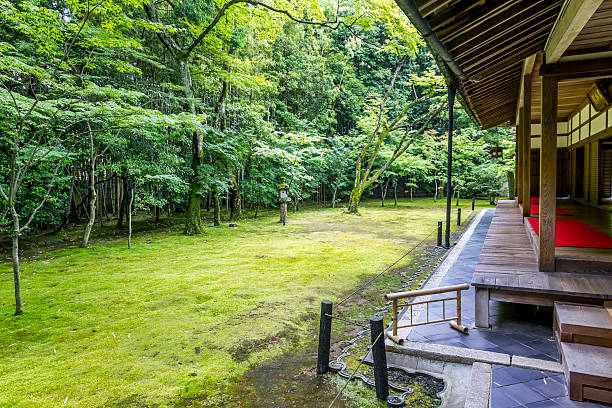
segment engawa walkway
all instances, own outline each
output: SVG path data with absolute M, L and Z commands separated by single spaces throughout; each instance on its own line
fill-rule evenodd
M 490 317 L 491 331 L 470 330 L 468 334 L 462 334 L 450 328 L 447 322 L 414 327 L 408 336 L 409 340 L 435 343 L 497 352 L 520 356 L 558 361 L 559 358 L 552 332 L 552 312 L 544 311 L 536 311 L 535 307 L 496 302 L 491 302 Z M 519 407 L 601 407 L 606 405 L 570 401 L 561 375 L 552 373 L 501 366 L 493 366 L 491 401 L 491 408 Z M 480 253 L 495 210 L 489 208 L 478 222 L 467 242 L 442 280 L 440 286 L 451 285 L 470 282 L 479 258 Z M 464 291 L 462 301 L 463 325 L 471 327 L 474 320 L 474 288 L 470 287 L 469 291 Z M 441 305 L 434 303 L 430 308 L 430 319 L 441 311 Z M 417 320 L 425 321 L 424 312 Z

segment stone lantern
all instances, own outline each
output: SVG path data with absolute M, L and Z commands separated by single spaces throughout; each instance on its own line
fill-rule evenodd
M 280 218 L 279 222 L 284 224 L 289 221 L 287 219 L 287 214 L 288 204 L 291 200 L 288 194 L 288 190 L 289 186 L 284 182 L 285 178 L 282 178 L 279 187 L 279 192 L 280 214 Z

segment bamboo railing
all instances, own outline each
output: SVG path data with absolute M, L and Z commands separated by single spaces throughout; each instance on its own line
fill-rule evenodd
M 469 289 L 469 284 L 462 284 L 429 289 L 424 289 L 402 292 L 386 294 L 385 298 L 393 301 L 393 318 L 392 331 L 387 331 L 387 336 L 396 343 L 401 345 L 405 340 L 398 338 L 398 329 L 448 321 L 451 327 L 463 333 L 467 333 L 468 329 L 461 325 L 461 291 Z M 399 303 L 400 299 L 411 298 L 421 296 L 445 293 L 451 292 L 456 292 L 456 296 L 408 303 Z M 422 322 L 413 322 L 413 306 L 421 304 L 426 304 L 426 321 Z M 429 303 L 442 302 L 442 319 L 429 320 Z M 401 307 L 409 307 L 410 319 L 410 324 L 398 325 L 398 312 Z M 456 316 L 446 317 L 446 301 L 452 301 L 456 300 Z

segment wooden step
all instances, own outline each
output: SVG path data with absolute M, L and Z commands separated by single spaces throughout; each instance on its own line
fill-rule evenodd
M 555 302 L 554 307 L 554 328 L 557 338 L 562 342 L 587 344 L 597 346 L 612 347 L 612 309 L 599 306 L 570 303 Z
M 560 351 L 570 399 L 580 401 L 586 399 L 609 403 L 612 403 L 612 348 L 575 343 L 560 342 Z

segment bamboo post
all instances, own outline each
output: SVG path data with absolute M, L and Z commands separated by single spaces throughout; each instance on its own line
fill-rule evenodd
M 442 221 L 438 221 L 437 241 L 437 246 L 442 246 Z
M 476 210 L 475 209 L 475 198 L 472 198 L 472 211 Z
M 461 208 L 458 208 L 457 211 L 457 226 L 460 226 L 461 224 Z
M 332 302 L 328 300 L 323 300 L 321 303 L 321 315 L 320 319 L 319 342 L 318 350 L 317 373 L 322 374 L 326 373 L 328 370 L 330 350 L 331 336 L 332 308 Z
M 457 317 L 456 321 L 450 321 L 449 324 L 451 327 L 465 334 L 466 333 L 468 332 L 468 328 L 461 325 L 461 289 L 459 289 L 458 288 L 456 297 L 457 309 Z
M 372 351 L 374 367 L 374 372 L 376 395 L 380 400 L 386 400 L 389 394 L 388 376 L 386 356 L 383 333 L 384 329 L 383 322 L 383 318 L 379 316 L 370 317 Z
M 456 302 L 457 306 L 457 323 L 460 327 L 461 323 L 461 292 L 459 289 L 457 292 L 457 298 Z
M 393 335 L 397 337 L 398 316 L 398 303 L 397 299 L 394 299 L 393 302 Z
M 398 300 L 394 298 L 393 303 L 393 316 L 392 331 L 386 333 L 387 337 L 391 339 L 393 341 L 398 344 L 403 344 L 404 340 L 399 338 L 397 334 L 398 332 Z

